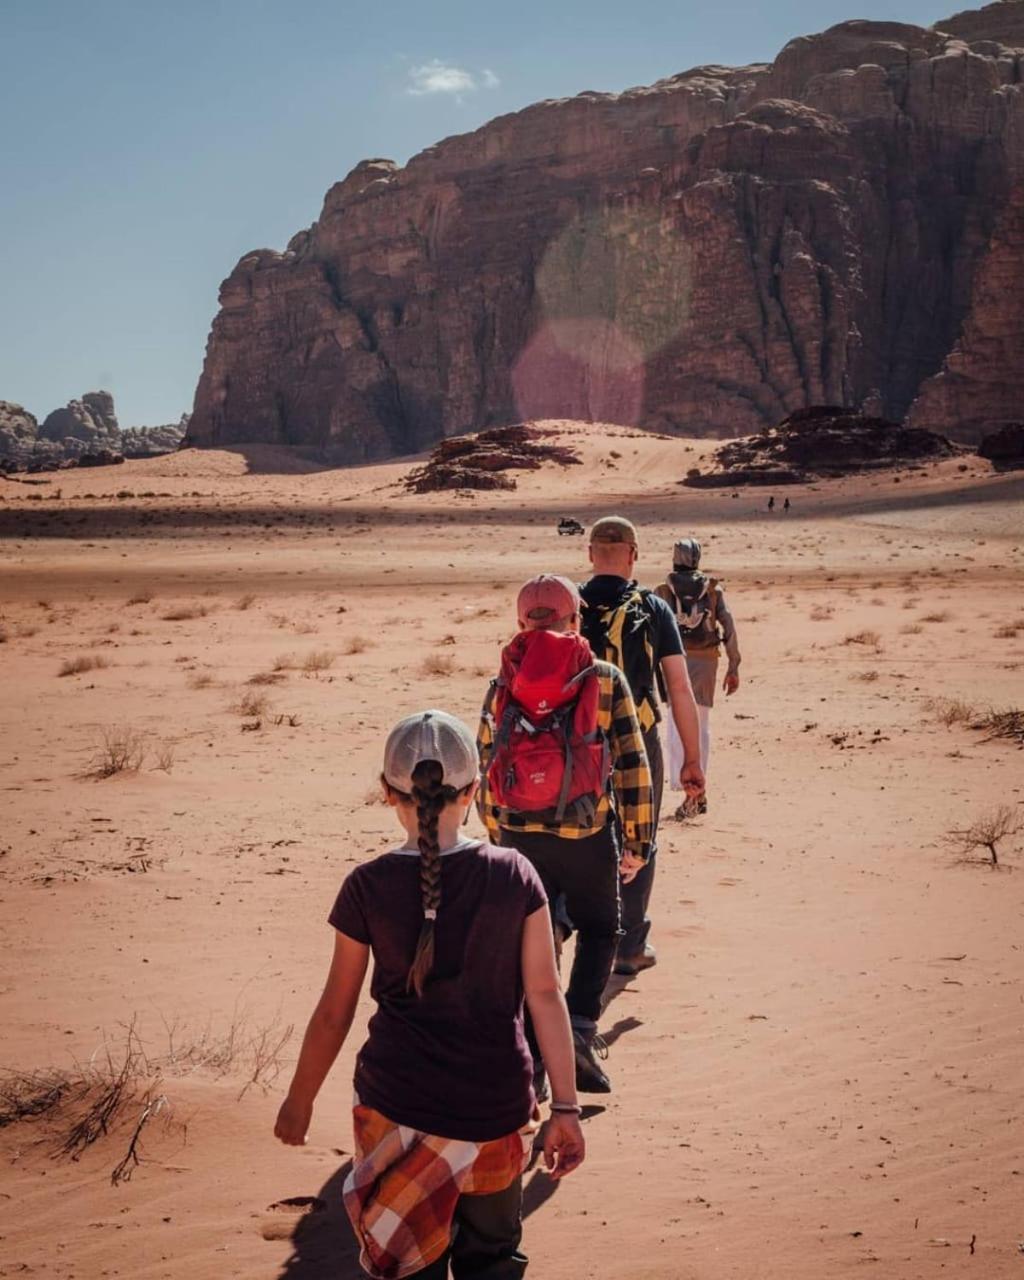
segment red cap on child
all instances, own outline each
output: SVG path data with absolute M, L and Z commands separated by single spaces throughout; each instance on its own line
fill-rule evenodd
M 580 609 L 580 597 L 575 585 L 565 577 L 548 574 L 542 574 L 526 582 L 520 590 L 517 601 L 518 619 L 525 626 L 538 626 L 549 625 L 578 613 Z

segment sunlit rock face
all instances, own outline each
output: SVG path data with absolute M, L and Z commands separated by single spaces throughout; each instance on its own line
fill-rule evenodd
M 248 253 L 223 284 L 187 437 L 200 446 L 271 442 L 317 447 L 331 461 L 348 462 L 418 450 L 446 435 L 532 418 L 567 417 L 718 436 L 752 433 L 807 405 L 828 403 L 900 421 L 910 410 L 926 424 L 973 438 L 985 424 L 964 418 L 963 378 L 986 386 L 983 416 L 1011 417 L 1024 360 L 1002 381 L 991 373 L 1000 351 L 989 341 L 995 279 L 1020 296 L 1024 267 L 1014 214 L 1024 177 L 1024 1 L 1012 0 L 924 29 L 897 23 L 851 22 L 790 43 L 772 64 L 742 68 L 702 67 L 642 89 L 541 103 L 428 149 L 401 168 L 386 160 L 365 161 L 327 193 L 319 219 L 280 252 Z M 952 369 L 958 394 L 932 389 Z

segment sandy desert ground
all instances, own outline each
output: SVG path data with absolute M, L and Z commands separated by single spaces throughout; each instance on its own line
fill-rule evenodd
M 301 1028 L 319 991 L 332 942 L 324 917 L 348 868 L 392 843 L 395 834 L 374 790 L 383 733 L 400 714 L 438 704 L 474 720 L 523 579 L 542 568 L 586 576 L 584 540 L 557 538 L 554 519 L 624 511 L 642 527 L 642 575 L 659 581 L 676 535 L 699 533 L 707 567 L 721 575 L 741 629 L 744 687 L 716 712 L 708 817 L 664 824 L 655 916 L 659 967 L 613 989 L 604 1021 L 615 1093 L 588 1106 L 588 1164 L 557 1188 L 539 1171 L 528 1176 L 526 1242 L 536 1280 L 823 1280 L 865 1274 L 894 1279 L 1024 1276 L 1024 1138 L 1021 1109 L 1024 1002 L 1024 833 L 1001 843 L 1002 870 L 960 859 L 942 837 L 1004 804 L 1024 814 L 1024 753 L 937 712 L 935 700 L 960 700 L 980 710 L 1024 705 L 1024 481 L 972 459 L 794 489 L 792 515 L 765 514 L 765 492 L 693 492 L 675 483 L 711 445 L 563 424 L 585 465 L 522 475 L 516 493 L 410 497 L 396 486 L 410 462 L 324 472 L 271 452 L 195 454 L 51 476 L 49 485 L 0 484 L 0 789 L 0 1066 L 38 1072 L 120 1060 L 129 1026 L 165 1106 L 144 1127 L 132 1180 L 110 1185 L 142 1110 L 142 1094 L 77 1162 L 54 1157 L 62 1115 L 0 1127 L 0 1275 L 85 1280 L 346 1280 L 359 1274 L 338 1194 L 351 1142 L 348 1113 L 354 1035 L 322 1096 L 306 1149 L 281 1148 L 270 1132 L 297 1035 L 275 1053 L 289 1023 Z M 103 734 L 139 735 L 142 768 L 96 779 Z M 62 666 L 82 657 L 104 664 L 61 677 Z M 321 1212 L 280 1202 L 319 1196 Z

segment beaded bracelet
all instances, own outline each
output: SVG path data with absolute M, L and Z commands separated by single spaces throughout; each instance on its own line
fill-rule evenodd
M 582 1108 L 579 1104 L 552 1102 L 550 1106 L 551 1113 L 561 1113 L 574 1114 L 578 1116 L 582 1115 Z

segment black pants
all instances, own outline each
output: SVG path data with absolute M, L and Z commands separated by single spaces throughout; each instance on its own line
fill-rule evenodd
M 520 1251 L 522 1195 L 521 1178 L 517 1178 L 507 1190 L 492 1194 L 460 1197 L 456 1205 L 452 1242 L 447 1252 L 427 1267 L 413 1274 L 416 1280 L 447 1280 L 450 1264 L 453 1280 L 517 1280 L 524 1275 L 528 1260 Z
M 657 723 L 643 734 L 652 780 L 654 837 L 652 841 L 649 860 L 632 881 L 622 885 L 622 933 L 618 946 L 618 955 L 624 959 L 631 959 L 643 952 L 652 925 L 648 913 L 655 875 L 656 839 L 664 786 L 664 763 L 659 728 Z
M 615 827 L 610 824 L 593 835 L 578 839 L 568 839 L 548 833 L 521 832 L 502 829 L 501 842 L 522 852 L 539 872 L 553 913 L 560 894 L 577 933 L 574 962 L 565 998 L 573 1025 L 584 1030 L 595 1030 L 601 1010 L 602 995 L 612 970 L 619 929 L 619 852 Z

